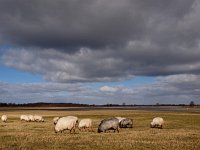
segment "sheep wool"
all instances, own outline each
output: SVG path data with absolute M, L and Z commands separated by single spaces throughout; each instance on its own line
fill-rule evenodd
M 70 134 L 72 131 L 75 132 L 75 129 L 77 120 L 73 118 L 63 117 L 61 118 L 60 118 L 55 126 L 55 133 L 60 132 L 62 133 L 64 130 L 70 130 Z
M 91 131 L 92 127 L 92 120 L 90 119 L 82 119 L 79 123 L 79 127 L 78 125 L 79 129 L 79 130 L 84 129 L 90 129 Z
M 151 128 L 161 128 L 162 129 L 163 128 L 164 120 L 163 118 L 159 117 L 155 117 L 152 121 L 150 125 Z
M 53 120 L 53 124 L 56 125 L 59 119 L 59 117 L 54 117 Z
M 20 119 L 22 122 L 23 120 L 28 122 L 31 121 L 28 115 L 22 115 L 21 114 Z
M 44 121 L 43 117 L 39 115 L 35 115 L 34 118 L 35 121 L 40 122 L 44 122 Z
M 8 121 L 7 120 L 7 116 L 6 115 L 2 115 L 1 120 L 4 122 Z

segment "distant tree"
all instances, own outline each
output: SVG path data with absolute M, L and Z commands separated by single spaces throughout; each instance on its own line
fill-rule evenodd
M 195 104 L 194 101 L 190 101 L 189 105 L 192 106 L 196 105 Z
M 122 105 L 125 106 L 126 104 L 127 103 L 123 102 Z
M 161 104 L 157 103 L 155 104 L 158 106 Z

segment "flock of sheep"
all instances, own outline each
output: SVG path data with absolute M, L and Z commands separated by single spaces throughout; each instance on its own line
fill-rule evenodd
M 38 115 L 33 115 L 35 116 L 31 115 L 22 115 L 21 114 L 20 119 L 22 122 L 23 120 L 29 122 L 35 122 L 33 121 L 40 122 L 44 122 L 44 120 L 42 116 Z
M 35 116 L 31 115 L 22 115 L 21 114 L 20 119 L 22 122 L 23 120 L 27 122 L 35 122 L 33 121 L 38 122 L 44 122 L 44 120 L 42 116 L 38 115 L 33 115 Z M 6 122 L 8 118 L 6 115 L 2 115 L 1 120 L 4 122 Z
M 65 130 L 69 130 L 71 132 L 69 133 L 75 132 L 76 127 L 78 127 L 79 130 L 88 130 L 92 131 L 92 119 L 81 119 L 79 122 L 78 117 L 74 116 L 67 116 L 65 117 L 54 117 L 53 120 L 54 127 L 55 133 L 61 132 L 61 133 L 65 131 Z M 112 118 L 108 118 L 101 121 L 98 127 L 98 133 L 103 132 L 105 132 L 111 130 L 119 132 L 119 128 L 132 128 L 133 126 L 133 120 L 128 118 L 118 117 L 114 117 Z M 21 115 L 20 118 L 21 121 L 34 122 L 32 121 L 40 122 L 44 122 L 44 120 L 42 116 L 38 115 Z M 163 118 L 159 117 L 155 117 L 150 124 L 150 127 L 153 128 L 163 128 L 164 121 Z M 7 117 L 6 115 L 2 115 L 1 119 L 4 123 L 5 122 L 7 121 Z
M 74 116 L 66 116 L 68 117 L 64 117 L 58 118 L 60 117 L 55 117 L 53 120 L 55 127 L 55 132 L 62 132 L 65 130 L 69 130 L 71 134 L 71 132 L 75 132 L 75 129 L 78 124 L 78 126 L 79 130 L 86 129 L 92 129 L 92 120 L 90 119 L 83 119 L 78 122 L 78 118 Z M 98 133 L 103 132 L 107 132 L 105 131 L 111 130 L 119 132 L 119 128 L 132 128 L 133 126 L 133 120 L 128 118 L 116 117 L 111 118 L 105 119 L 101 121 L 98 127 Z M 164 122 L 163 118 L 157 117 L 155 118 L 154 118 L 150 124 L 151 128 L 162 128 L 164 123 Z

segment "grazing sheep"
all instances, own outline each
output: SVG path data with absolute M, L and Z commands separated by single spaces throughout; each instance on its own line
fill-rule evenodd
M 56 125 L 59 119 L 59 117 L 54 117 L 53 120 L 54 125 Z
M 133 126 L 133 120 L 128 118 L 124 118 L 126 119 L 121 120 L 119 124 L 119 127 L 122 128 L 132 128 Z
M 120 123 L 121 121 L 122 120 L 127 118 L 121 117 L 114 117 L 117 118 L 119 121 Z
M 98 129 L 98 133 L 102 132 L 106 132 L 108 130 L 114 130 L 115 133 L 116 129 L 118 133 L 119 131 L 119 120 L 116 118 L 108 118 L 110 119 L 106 119 L 102 120 L 100 124 L 99 125 Z
M 27 122 L 31 121 L 30 120 L 29 116 L 27 115 L 22 115 L 21 114 L 20 119 L 22 122 L 23 120 Z
M 32 115 L 27 116 L 29 117 L 29 121 L 30 121 L 34 122 L 35 120 L 34 116 Z
M 77 121 L 78 121 L 78 117 L 74 116 L 66 116 L 66 118 L 75 119 Z
M 6 115 L 2 115 L 1 120 L 4 122 L 8 121 L 7 120 L 7 116 Z
M 79 123 L 79 127 L 78 125 L 79 129 L 79 130 L 84 129 L 90 129 L 88 130 L 92 131 L 92 120 L 90 119 L 82 119 Z
M 35 121 L 40 122 L 44 122 L 44 120 L 42 116 L 36 115 L 35 114 L 34 119 Z
M 76 121 L 76 126 L 78 126 L 78 117 L 74 116 L 66 116 L 66 118 L 73 119 L 77 120 Z
M 20 118 L 21 121 L 25 119 L 23 118 L 27 115 L 21 115 Z
M 71 134 L 73 130 L 74 133 L 75 131 L 77 120 L 74 118 L 67 117 L 64 117 L 60 118 L 55 126 L 55 133 L 60 132 L 62 133 L 64 130 L 70 130 L 70 132 Z
M 163 118 L 159 117 L 155 117 L 157 118 L 154 118 L 150 124 L 150 127 L 153 128 L 161 128 L 162 130 L 164 122 Z

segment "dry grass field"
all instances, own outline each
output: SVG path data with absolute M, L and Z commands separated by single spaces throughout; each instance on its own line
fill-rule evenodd
M 0 116 L 5 114 L 9 117 L 7 123 L 0 122 L 0 150 L 7 150 L 11 149 L 15 150 L 19 149 L 23 150 L 28 149 L 38 150 L 42 149 L 53 150 L 61 149 L 80 150 L 94 149 L 107 150 L 120 150 L 124 149 L 128 150 L 131 149 L 144 150 L 148 149 L 157 150 L 200 150 L 200 113 L 179 112 L 157 111 L 149 111 L 117 110 L 107 110 L 75 111 L 44 110 L 34 109 L 27 110 L 21 109 L 14 109 L 0 108 Z M 71 134 L 68 132 L 55 134 L 52 119 L 56 116 L 66 116 L 69 115 L 73 115 L 82 118 L 91 118 L 93 121 L 93 132 L 81 132 L 77 130 L 75 134 Z M 121 129 L 119 133 L 97 133 L 97 127 L 101 120 L 113 116 L 119 116 L 132 118 L 134 122 L 134 128 L 130 129 Z M 21 122 L 19 118 L 21 114 L 36 114 L 44 116 L 45 122 Z M 164 118 L 165 122 L 164 129 L 153 129 L 149 127 L 152 117 L 160 116 Z

